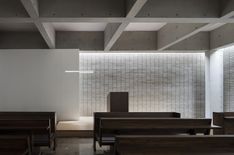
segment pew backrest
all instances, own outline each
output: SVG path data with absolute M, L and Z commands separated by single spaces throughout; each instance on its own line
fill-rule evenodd
M 37 127 L 50 128 L 50 120 L 41 119 L 33 120 L 29 120 L 13 119 L 10 120 L 6 119 L 0 119 L 0 126 L 3 127 L 11 126 L 20 127 L 33 127 L 31 128 L 35 127 L 35 128 Z
M 127 112 L 95 112 L 94 115 L 94 135 L 98 133 L 100 128 L 100 119 L 103 118 L 179 118 L 181 117 L 180 113 L 172 112 Z
M 4 119 L 0 119 L 0 131 L 4 132 L 5 134 L 8 130 L 9 133 L 14 132 L 20 132 L 24 131 L 28 132 L 32 134 L 38 134 L 38 133 L 50 136 L 51 135 L 50 120 L 38 120 L 24 120 L 18 119 L 20 120 L 14 119 L 16 120 L 10 119 L 12 120 Z
M 190 119 L 170 118 L 101 118 L 100 123 L 100 129 L 97 138 L 100 145 L 104 143 L 106 137 L 113 137 L 117 135 L 166 135 L 185 134 L 189 134 L 193 135 L 194 134 L 201 133 L 207 135 L 210 133 L 210 129 L 212 128 L 211 123 L 211 119 Z M 114 143 L 114 141 L 111 142 Z
M 56 113 L 54 112 L 0 112 L 0 119 L 9 119 L 9 120 L 11 119 L 16 120 L 14 119 L 30 120 L 47 119 L 49 119 L 51 124 L 51 132 L 54 133 L 56 132 L 56 128 L 57 122 Z
M 100 123 L 100 128 L 103 129 L 114 129 L 112 130 L 119 129 L 162 129 L 169 128 L 167 129 L 179 128 L 183 129 L 184 128 L 199 128 L 210 127 L 211 125 L 211 119 L 186 119 L 168 118 L 101 118 Z
M 167 136 L 141 136 L 133 135 L 131 136 L 116 136 L 115 149 L 116 154 L 121 155 L 140 155 L 144 154 L 151 155 L 161 155 L 165 154 L 169 155 L 180 154 L 207 154 L 211 155 L 215 153 L 220 155 L 227 154 L 234 154 L 234 136 L 183 136 L 179 135 Z
M 101 134 L 100 127 L 100 120 L 103 118 L 179 118 L 181 117 L 180 113 L 174 112 L 95 112 L 94 115 L 94 120 L 93 137 L 93 141 L 94 151 L 96 151 L 96 141 L 99 141 L 99 144 L 102 145 L 100 132 Z

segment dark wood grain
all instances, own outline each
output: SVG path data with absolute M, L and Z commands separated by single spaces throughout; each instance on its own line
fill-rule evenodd
M 171 129 L 176 128 L 180 129 L 187 128 L 211 128 L 211 119 L 190 119 L 164 118 L 101 118 L 100 124 L 100 128 L 107 129 L 132 129 L 163 129 L 167 128 Z
M 214 131 L 214 135 L 219 135 L 230 134 L 234 134 L 234 112 L 214 112 L 213 115 L 213 124 L 222 127 L 222 129 L 215 129 Z
M 54 132 L 55 134 L 57 122 L 56 113 L 54 112 L 0 112 L 0 119 L 5 119 L 3 118 L 10 119 L 21 119 L 25 120 L 30 119 L 32 120 L 37 119 L 50 119 L 51 125 L 51 132 Z
M 127 112 L 95 112 L 94 115 L 94 120 L 93 141 L 94 151 L 96 151 L 96 141 L 99 141 L 99 144 L 102 145 L 102 142 L 100 140 L 100 122 L 101 118 L 180 118 L 180 113 L 172 112 Z
M 34 144 L 37 146 L 46 146 L 51 147 L 53 146 L 54 151 L 56 147 L 56 126 L 57 122 L 56 117 L 56 113 L 54 112 L 0 112 L 0 130 L 6 134 L 9 133 L 14 133 L 14 134 L 18 133 L 20 134 L 24 132 L 34 134 Z
M 191 155 L 189 154 L 198 155 L 234 155 L 234 136 L 177 136 L 143 136 L 133 135 L 131 136 L 116 136 L 115 150 L 115 154 L 122 155 L 149 155 L 179 155 L 177 154 L 184 155 Z
M 99 137 L 97 137 L 98 143 L 99 141 L 100 146 L 105 145 L 113 145 L 115 142 L 115 136 L 118 135 L 171 135 L 182 134 L 195 135 L 199 133 L 202 134 L 206 135 L 210 134 L 210 130 L 217 127 L 215 127 L 211 126 L 211 119 L 190 119 L 170 118 L 101 118 L 100 123 L 100 130 Z
M 128 92 L 110 92 L 107 97 L 107 111 L 110 112 L 129 112 L 129 96 Z
M 3 155 L 30 155 L 32 154 L 31 147 L 30 137 L 26 135 L 22 135 L 18 136 L 14 135 L 4 135 L 6 136 L 0 135 L 0 154 Z

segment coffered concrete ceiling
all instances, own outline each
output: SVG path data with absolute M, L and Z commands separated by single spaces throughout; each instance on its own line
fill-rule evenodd
M 36 49 L 40 48 L 63 49 L 77 49 L 90 51 L 94 50 L 110 52 L 115 51 L 153 51 L 157 52 L 170 51 L 181 51 L 185 52 L 198 51 L 205 51 L 233 44 L 234 42 L 234 0 L 139 0 L 0 0 L 0 49 Z

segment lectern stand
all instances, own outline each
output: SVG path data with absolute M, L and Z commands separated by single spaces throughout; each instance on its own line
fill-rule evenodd
M 129 112 L 129 97 L 128 92 L 110 92 L 107 97 L 107 111 L 110 112 Z

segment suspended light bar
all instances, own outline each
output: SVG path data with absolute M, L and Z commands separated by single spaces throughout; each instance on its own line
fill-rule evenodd
M 87 74 L 93 74 L 95 72 L 93 71 L 86 71 L 72 70 L 66 70 L 65 73 L 74 73 Z

